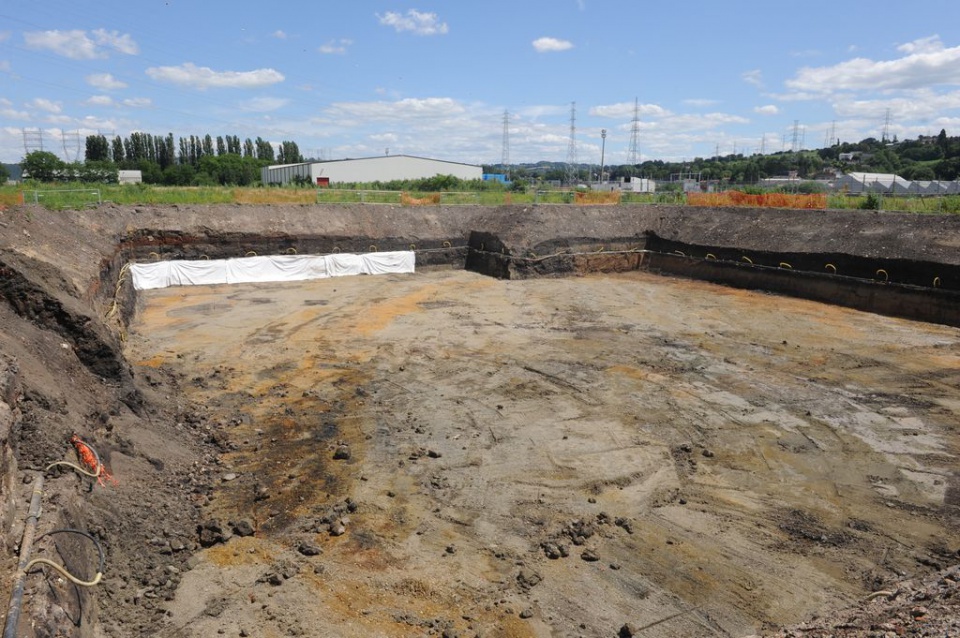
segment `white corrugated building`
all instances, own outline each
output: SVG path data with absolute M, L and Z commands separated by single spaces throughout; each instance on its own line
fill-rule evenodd
M 836 178 L 834 189 L 852 194 L 877 193 L 899 195 L 919 195 L 952 194 L 960 192 L 960 182 L 954 181 L 911 181 L 894 174 L 852 172 Z
M 894 174 L 852 172 L 837 178 L 836 185 L 837 189 L 853 194 L 870 192 L 877 193 L 904 193 L 908 191 L 910 182 Z
M 341 183 L 367 183 L 379 181 L 426 179 L 440 175 L 451 175 L 463 180 L 482 180 L 482 166 L 406 155 L 388 155 L 368 158 L 335 160 L 295 164 L 267 166 L 261 169 L 261 180 L 263 184 L 286 184 L 298 177 L 317 185 L 327 185 Z

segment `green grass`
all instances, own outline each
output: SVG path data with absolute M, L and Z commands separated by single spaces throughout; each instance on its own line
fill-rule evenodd
M 72 209 L 78 210 L 97 205 L 98 201 L 123 205 L 203 205 L 233 203 L 263 204 L 358 203 L 401 205 L 401 191 L 257 187 L 240 188 L 219 186 L 173 187 L 145 185 L 39 184 L 28 183 L 20 186 L 0 185 L 0 207 L 18 204 L 22 200 L 27 203 L 36 202 L 52 210 Z M 573 204 L 574 194 L 567 190 L 544 190 L 521 193 L 498 190 L 439 193 L 441 206 L 472 205 L 499 206 L 507 204 Z M 888 196 L 879 197 L 880 210 L 925 214 L 960 214 L 960 194 L 936 197 Z M 663 203 L 680 205 L 685 201 L 682 193 L 666 191 L 652 194 L 623 192 L 620 205 Z M 826 205 L 831 209 L 859 209 L 864 204 L 865 196 L 830 194 Z M 438 193 L 405 193 L 409 198 L 427 200 Z M 425 201 L 423 205 L 436 205 Z

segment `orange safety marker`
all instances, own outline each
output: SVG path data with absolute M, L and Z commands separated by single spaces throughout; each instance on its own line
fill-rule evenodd
M 100 460 L 96 452 L 77 435 L 73 435 L 70 439 L 70 443 L 75 447 L 80 461 L 87 469 L 96 475 L 98 483 L 102 486 L 106 486 L 108 481 L 117 484 L 116 480 L 106 469 Z

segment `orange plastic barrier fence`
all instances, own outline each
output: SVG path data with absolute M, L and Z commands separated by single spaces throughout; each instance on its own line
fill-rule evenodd
M 694 206 L 742 206 L 805 209 L 827 209 L 827 194 L 787 194 L 783 193 L 749 194 L 738 191 L 725 191 L 720 193 L 687 193 L 687 204 Z
M 24 203 L 24 198 L 22 190 L 17 192 L 5 193 L 0 193 L 0 210 L 1 210 L 9 206 L 19 205 Z
M 589 191 L 585 192 L 577 191 L 575 194 L 575 203 L 579 205 L 615 205 L 620 203 L 622 194 L 618 191 Z
M 441 197 L 439 193 L 433 194 L 423 198 L 415 198 L 410 196 L 405 193 L 401 193 L 401 204 L 405 206 L 416 206 L 439 205 Z

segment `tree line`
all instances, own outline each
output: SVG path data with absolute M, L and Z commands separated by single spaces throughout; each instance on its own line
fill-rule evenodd
M 762 179 L 795 174 L 801 180 L 811 180 L 834 175 L 835 171 L 892 173 L 913 181 L 934 180 L 950 181 L 960 178 L 960 137 L 951 137 L 942 129 L 938 136 L 921 136 L 913 140 L 878 140 L 870 137 L 855 143 L 838 143 L 816 150 L 785 151 L 766 154 L 732 154 L 707 158 L 697 157 L 683 162 L 650 160 L 637 164 L 610 165 L 604 167 L 604 180 L 615 181 L 630 177 L 643 177 L 665 182 L 678 181 L 687 175 L 701 180 L 740 185 L 756 184 Z M 569 169 L 566 164 L 557 161 L 505 166 L 493 165 L 485 166 L 485 172 L 505 172 L 508 167 L 512 180 L 534 181 L 567 181 Z M 578 179 L 585 182 L 598 180 L 599 165 L 580 164 L 576 169 Z
M 283 141 L 277 147 L 262 138 L 240 140 L 235 134 L 214 137 L 209 134 L 175 138 L 173 134 L 162 135 L 134 132 L 125 137 L 116 136 L 110 139 L 100 134 L 86 136 L 83 162 L 63 162 L 53 153 L 42 151 L 29 152 L 21 163 L 26 175 L 41 181 L 116 182 L 119 170 L 141 170 L 143 183 L 180 186 L 199 185 L 251 185 L 259 182 L 261 167 L 276 163 L 283 164 L 304 162 L 296 141 Z
M 240 140 L 237 135 L 178 137 L 135 132 L 126 137 L 86 136 L 85 162 L 65 163 L 52 153 L 41 151 L 30 152 L 21 164 L 28 176 L 42 181 L 73 180 L 92 182 L 117 181 L 117 170 L 141 170 L 144 183 L 168 185 L 253 185 L 259 183 L 261 167 L 271 164 L 299 163 L 305 161 L 295 141 L 283 141 L 277 147 L 262 138 Z M 649 160 L 641 163 L 604 166 L 603 178 L 611 182 L 630 177 L 644 177 L 663 182 L 677 182 L 685 176 L 730 185 L 753 185 L 765 178 L 793 175 L 802 181 L 831 176 L 837 171 L 895 173 L 910 181 L 936 180 L 951 181 L 960 178 L 960 137 L 951 137 L 942 129 L 939 135 L 901 141 L 869 138 L 853 143 L 838 143 L 816 150 L 785 151 L 767 154 L 734 154 L 676 162 Z M 508 166 L 484 165 L 484 173 L 509 172 L 515 189 L 527 184 L 546 181 L 566 182 L 570 168 L 560 161 Z M 599 178 L 599 165 L 581 164 L 575 168 L 578 182 L 592 182 Z

